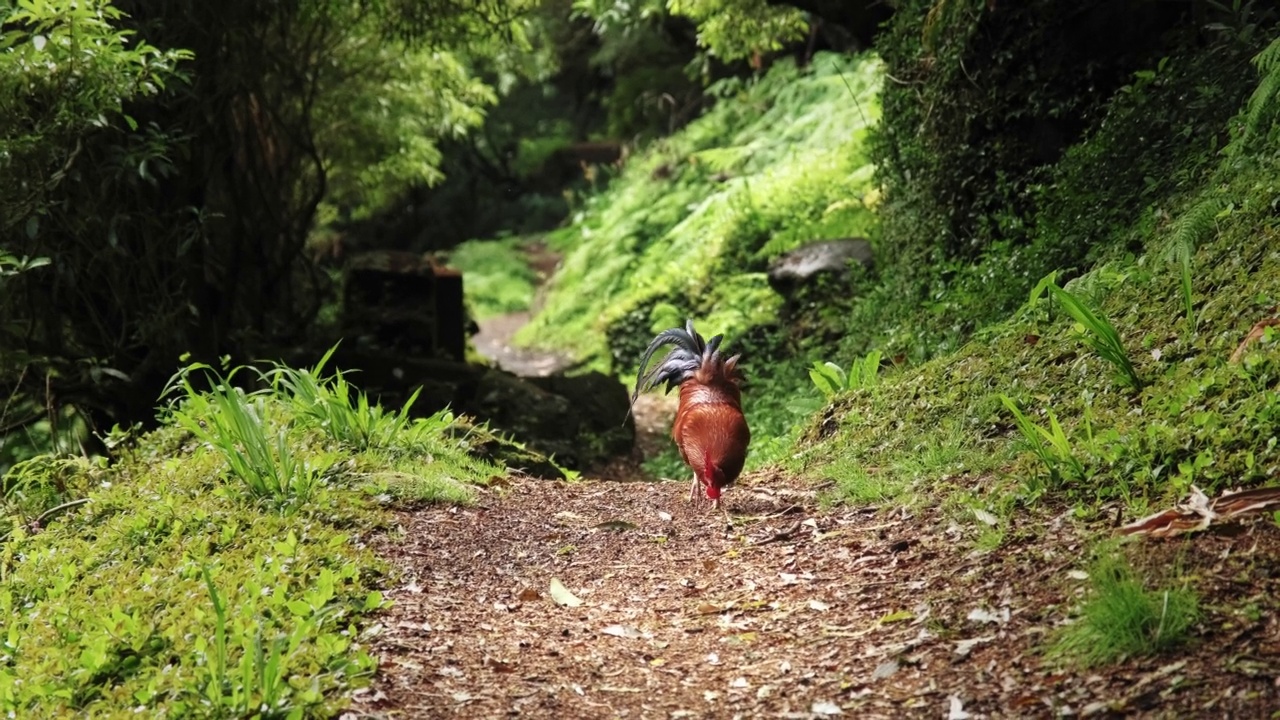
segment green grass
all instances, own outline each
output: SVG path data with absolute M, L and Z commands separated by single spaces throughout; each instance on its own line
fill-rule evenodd
M 249 393 L 231 383 L 237 373 L 234 369 L 224 377 L 207 365 L 196 363 L 175 375 L 165 394 L 179 388 L 182 392 L 182 399 L 171 411 L 172 422 L 188 431 L 223 457 L 233 475 L 240 479 L 253 495 L 285 504 L 306 502 L 333 460 L 331 456 L 304 457 L 293 448 L 287 428 L 270 424 L 268 414 L 280 408 L 265 392 Z M 196 371 L 205 371 L 215 385 L 209 392 L 196 391 L 189 376 Z
M 449 252 L 449 264 L 463 272 L 466 301 L 474 317 L 480 319 L 529 309 L 534 299 L 536 277 L 526 260 L 521 237 L 491 240 L 474 240 L 462 243 Z
M 845 459 L 827 466 L 826 471 L 835 483 L 835 499 L 848 503 L 858 505 L 876 504 L 892 500 L 906 491 L 906 484 L 895 474 L 868 470 L 864 465 Z
M 1090 571 L 1091 589 L 1075 620 L 1058 633 L 1050 649 L 1050 655 L 1087 667 L 1109 664 L 1128 657 L 1153 655 L 1185 643 L 1192 627 L 1199 617 L 1198 598 L 1191 590 L 1181 587 L 1147 588 L 1124 561 L 1114 554 L 1107 554 L 1094 563 Z
M 255 391 L 236 388 L 227 381 L 250 377 L 245 368 L 223 374 L 192 365 L 174 381 L 181 394 L 162 414 L 162 428 L 122 443 L 112 463 L 40 455 L 6 474 L 0 545 L 0 612 L 6 621 L 0 636 L 0 712 L 18 717 L 84 716 L 321 717 L 336 715 L 347 692 L 367 682 L 376 665 L 359 639 L 368 615 L 384 604 L 376 589 L 385 568 L 366 546 L 370 534 L 391 528 L 386 503 L 471 502 L 469 486 L 487 481 L 498 468 L 467 453 L 473 437 L 464 420 L 444 415 L 412 421 L 341 392 L 341 375 L 320 379 L 321 368 L 264 374 L 279 381 Z M 200 379 L 209 379 L 209 391 L 196 389 Z

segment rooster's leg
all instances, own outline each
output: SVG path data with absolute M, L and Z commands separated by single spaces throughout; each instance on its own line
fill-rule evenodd
M 691 502 L 696 502 L 698 499 L 698 492 L 700 488 L 700 483 L 698 477 L 695 472 L 693 478 L 689 500 Z
M 722 503 L 720 498 L 717 498 L 712 501 L 713 508 L 720 510 L 724 518 L 726 528 L 731 528 L 733 525 L 732 521 L 726 506 Z

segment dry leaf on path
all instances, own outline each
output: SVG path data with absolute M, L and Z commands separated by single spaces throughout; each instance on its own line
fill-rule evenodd
M 642 637 L 642 632 L 636 628 L 614 624 L 604 628 L 600 631 L 604 634 L 625 638 L 633 639 Z
M 825 716 L 843 715 L 843 711 L 837 704 L 827 701 L 814 702 L 810 710 L 813 714 Z
M 553 600 L 560 605 L 570 607 L 576 607 L 582 605 L 584 601 L 575 595 L 570 591 L 556 578 L 552 578 L 550 582 L 549 592 Z

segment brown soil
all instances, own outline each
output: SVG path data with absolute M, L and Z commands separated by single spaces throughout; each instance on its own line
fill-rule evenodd
M 393 602 L 371 641 L 382 663 L 375 684 L 354 697 L 353 717 L 740 718 L 881 717 L 1263 717 L 1280 706 L 1280 600 L 1280 528 L 1268 520 L 1179 541 L 1143 541 L 1143 561 L 1157 568 L 1177 563 L 1194 577 L 1206 612 L 1193 641 L 1179 651 L 1092 671 L 1059 668 L 1045 660 L 1040 649 L 1084 588 L 1081 532 L 1066 516 L 1025 516 L 1000 549 L 989 553 L 971 552 L 974 529 L 938 511 L 819 509 L 813 489 L 772 474 L 756 474 L 725 495 L 738 525 L 726 536 L 714 514 L 685 501 L 686 483 L 554 483 L 515 478 L 487 491 L 477 507 L 429 509 L 401 514 L 403 536 L 380 540 L 379 548 L 400 572 L 386 593 Z M 549 589 L 555 579 L 582 601 L 580 607 L 558 605 Z

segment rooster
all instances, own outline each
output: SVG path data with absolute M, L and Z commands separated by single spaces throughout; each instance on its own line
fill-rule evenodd
M 666 382 L 668 394 L 675 386 L 680 388 L 679 403 L 672 430 L 673 438 L 684 461 L 694 473 L 690 502 L 697 500 L 700 487 L 715 508 L 721 509 L 728 523 L 729 518 L 720 501 L 722 490 L 733 484 L 742 470 L 750 440 L 750 432 L 741 408 L 739 385 L 743 378 L 737 366 L 740 356 L 736 355 L 725 359 L 719 351 L 723 336 L 718 335 L 705 342 L 689 319 L 684 329 L 674 328 L 660 332 L 649 345 L 640 362 L 636 387 L 631 399 L 632 406 L 640 393 Z M 654 353 L 664 345 L 674 346 L 662 361 L 646 373 L 646 367 Z

